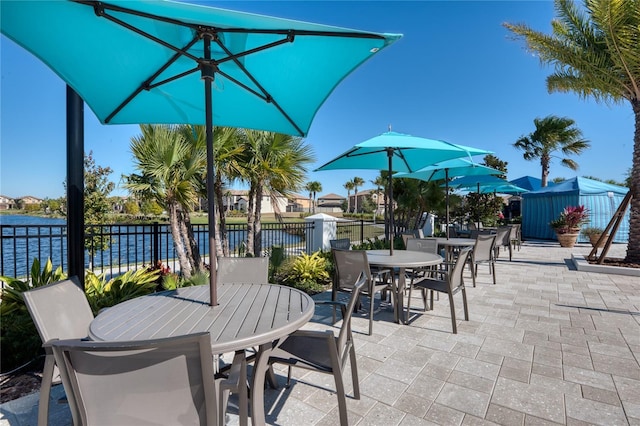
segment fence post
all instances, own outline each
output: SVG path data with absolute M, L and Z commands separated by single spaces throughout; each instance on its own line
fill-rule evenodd
M 152 258 L 153 262 L 152 267 L 157 266 L 159 261 L 159 224 L 156 220 L 152 225 L 152 239 L 153 243 L 152 248 Z
M 360 241 L 363 242 L 364 242 L 364 219 L 361 219 L 360 222 Z

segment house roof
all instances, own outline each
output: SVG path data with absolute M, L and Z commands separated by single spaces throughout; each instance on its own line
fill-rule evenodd
M 525 198 L 563 193 L 577 193 L 582 195 L 591 194 L 603 194 L 609 192 L 624 195 L 629 191 L 629 188 L 619 186 L 581 177 L 575 177 L 558 183 L 552 186 L 545 187 L 538 190 L 523 194 Z
M 321 199 L 328 199 L 343 200 L 347 198 L 334 193 L 330 193 L 317 198 L 320 200 Z

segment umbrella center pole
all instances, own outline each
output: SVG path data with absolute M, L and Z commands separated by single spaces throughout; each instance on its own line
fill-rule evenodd
M 393 208 L 393 194 L 392 179 L 393 169 L 392 165 L 394 150 L 393 148 L 386 148 L 388 160 L 388 190 L 389 194 L 388 198 L 389 208 L 389 233 L 390 251 L 390 255 L 393 255 L 393 249 L 395 237 L 395 232 Z
M 211 63 L 211 52 L 210 45 L 213 35 L 204 32 L 203 36 L 205 60 L 200 65 L 205 87 L 205 111 L 207 174 L 206 180 L 207 188 L 208 226 L 209 257 L 210 273 L 209 281 L 210 285 L 210 305 L 214 306 L 218 305 L 217 296 L 217 284 L 216 280 L 217 270 L 217 247 L 216 243 L 214 185 L 214 175 L 213 130 L 213 110 L 211 88 L 215 75 L 215 68 Z

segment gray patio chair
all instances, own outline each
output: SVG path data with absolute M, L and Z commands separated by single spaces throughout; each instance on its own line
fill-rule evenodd
M 478 271 L 478 264 L 489 264 L 489 271 L 493 278 L 493 284 L 496 284 L 495 263 L 494 248 L 496 240 L 496 234 L 481 234 L 476 237 L 476 242 L 469 260 L 473 281 L 473 287 L 476 287 L 476 279 Z
M 518 251 L 520 251 L 522 238 L 521 237 L 521 224 L 513 224 L 511 225 L 512 227 L 510 237 L 513 248 L 514 249 L 515 249 L 517 245 Z
M 416 235 L 412 232 L 405 232 L 401 234 L 405 248 L 406 250 L 408 240 L 416 238 Z
M 269 257 L 218 257 L 217 281 L 221 283 L 247 283 L 264 284 L 268 283 L 269 275 Z
M 54 341 L 52 345 L 53 352 L 60 369 L 63 382 L 72 410 L 73 423 L 77 426 L 92 425 L 207 425 L 212 426 L 217 424 L 225 417 L 223 412 L 218 413 L 216 388 L 222 380 L 214 381 L 210 333 L 199 333 L 191 335 L 143 341 L 98 342 L 75 339 Z
M 265 257 L 218 257 L 217 279 L 218 283 L 242 283 L 265 284 L 269 282 L 269 258 Z M 221 382 L 221 391 L 227 390 L 238 395 L 240 425 L 245 426 L 248 422 L 248 395 L 247 372 L 247 364 L 253 361 L 257 352 L 254 347 L 252 356 L 247 356 L 245 350 L 235 352 L 232 363 L 220 369 L 221 374 L 229 374 L 228 380 Z M 275 380 L 273 371 L 269 371 L 268 378 L 271 385 L 275 388 Z
M 502 247 L 509 251 L 509 261 L 513 260 L 512 259 L 512 253 L 511 236 L 512 228 L 510 225 L 498 227 L 496 234 L 496 240 L 494 248 L 495 258 L 497 260 L 500 252 L 500 248 Z
M 344 426 L 348 425 L 345 389 L 342 376 L 348 359 L 351 369 L 354 399 L 360 399 L 359 384 L 355 350 L 351 328 L 351 317 L 359 296 L 360 291 L 368 285 L 368 270 L 363 269 L 352 287 L 352 293 L 348 305 L 338 302 L 315 302 L 322 305 L 322 303 L 340 305 L 343 321 L 337 339 L 332 330 L 323 331 L 313 330 L 299 330 L 288 336 L 280 346 L 273 350 L 269 362 L 289 365 L 286 386 L 290 386 L 291 370 L 293 366 L 327 374 L 332 374 L 334 378 L 339 408 L 340 424 Z
M 45 353 L 45 361 L 40 391 L 38 411 L 38 426 L 48 425 L 48 416 L 50 392 L 52 384 L 60 382 L 60 376 L 51 347 L 51 341 L 58 339 L 84 338 L 88 336 L 89 326 L 94 317 L 86 296 L 77 277 L 70 277 L 69 279 L 39 287 L 22 293 L 26 306 L 42 340 Z
M 366 251 L 362 250 L 344 250 L 332 249 L 332 253 L 335 267 L 335 277 L 332 290 L 332 301 L 336 301 L 338 291 L 352 291 L 359 278 L 362 271 L 365 271 L 366 283 L 364 288 L 360 293 L 370 298 L 369 309 L 369 335 L 372 334 L 375 293 L 382 293 L 389 288 L 391 276 L 391 272 L 387 269 L 371 270 L 368 260 Z M 380 299 L 384 299 L 384 294 L 382 294 Z
M 431 307 L 433 310 L 433 292 L 439 292 L 448 294 L 451 316 L 453 333 L 457 334 L 457 329 L 455 313 L 455 308 L 453 296 L 458 292 L 462 293 L 465 320 L 469 320 L 466 292 L 463 279 L 464 268 L 472 248 L 468 247 L 461 250 L 451 271 L 441 270 L 436 272 L 441 278 L 433 278 L 428 276 L 414 283 L 414 287 L 423 289 L 423 299 L 426 307 L 426 290 L 431 290 Z M 410 308 L 410 297 L 408 303 L 408 311 Z
M 418 251 L 433 254 L 438 254 L 438 243 L 436 238 L 429 238 L 419 239 L 415 238 L 407 240 L 407 250 Z M 436 266 L 429 266 L 431 267 L 418 268 L 414 268 L 407 272 L 410 277 L 410 283 L 408 287 L 409 292 L 408 296 L 411 300 L 412 290 L 416 281 L 425 277 L 426 276 L 433 276 L 433 273 L 439 268 Z M 426 290 L 423 290 L 424 310 L 427 311 L 426 294 Z M 407 309 L 406 318 L 407 322 L 409 319 L 410 310 Z
M 330 240 L 330 247 L 333 249 L 349 250 L 351 247 L 350 239 L 348 238 L 342 238 L 340 239 L 336 239 Z

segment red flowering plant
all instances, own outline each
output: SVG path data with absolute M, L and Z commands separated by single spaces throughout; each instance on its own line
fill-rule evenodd
M 555 219 L 550 222 L 550 226 L 559 234 L 572 233 L 578 233 L 580 226 L 588 221 L 588 212 L 584 205 L 577 206 L 567 206 L 560 214 L 557 219 Z

